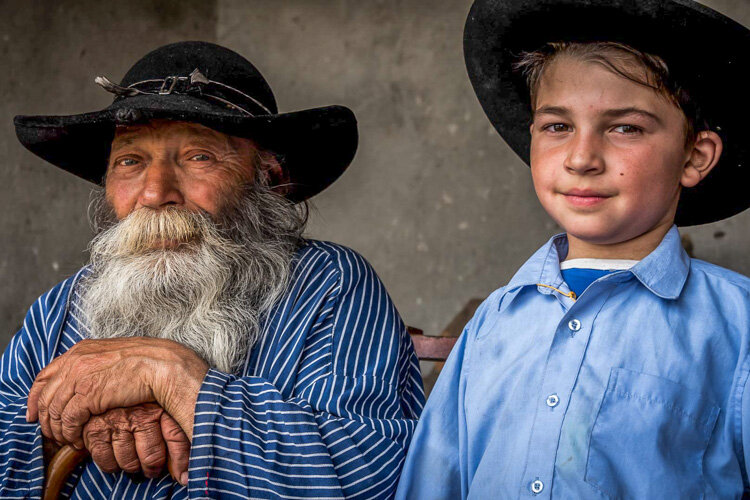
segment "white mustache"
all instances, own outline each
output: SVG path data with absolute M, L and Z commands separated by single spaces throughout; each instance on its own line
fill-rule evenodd
M 145 207 L 134 211 L 124 219 L 107 230 L 108 239 L 113 245 L 106 245 L 101 249 L 104 254 L 114 257 L 121 257 L 139 255 L 156 250 L 166 250 L 178 248 L 182 245 L 208 239 L 215 241 L 219 239 L 215 225 L 207 214 L 174 207 L 157 210 Z M 100 241 L 106 240 L 102 237 Z

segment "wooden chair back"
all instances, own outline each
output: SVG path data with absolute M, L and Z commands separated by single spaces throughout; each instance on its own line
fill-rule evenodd
M 407 327 L 418 358 L 423 361 L 439 361 L 444 362 L 447 358 L 458 339 L 457 337 L 429 336 L 424 335 L 422 330 L 412 327 Z

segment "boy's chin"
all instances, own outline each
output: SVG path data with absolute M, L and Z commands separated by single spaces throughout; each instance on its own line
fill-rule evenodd
M 630 246 L 638 241 L 642 241 L 642 245 L 656 247 L 672 224 L 655 224 L 644 227 L 632 226 L 620 226 L 610 223 L 593 224 L 561 225 L 568 235 L 568 239 L 574 238 L 581 242 L 594 246 L 607 247 L 613 247 L 620 245 Z
M 575 224 L 567 226 L 561 225 L 570 239 L 571 237 L 591 245 L 613 245 L 628 241 L 638 236 L 637 231 L 633 232 L 618 229 L 610 224 Z

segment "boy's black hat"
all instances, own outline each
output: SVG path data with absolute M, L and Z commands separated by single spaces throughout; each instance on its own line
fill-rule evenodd
M 750 112 L 750 97 L 748 73 L 750 66 L 750 31 L 727 17 L 691 0 L 475 0 L 469 14 L 464 31 L 464 53 L 469 76 L 482 107 L 496 129 L 516 153 L 528 164 L 530 141 L 529 126 L 532 119 L 529 92 L 523 75 L 512 68 L 521 53 L 540 49 L 550 42 L 577 42 L 610 41 L 624 43 L 643 52 L 659 56 L 666 62 L 673 78 L 688 91 L 712 129 L 720 134 L 724 142 L 724 151 L 718 164 L 698 186 L 683 190 L 676 216 L 676 224 L 686 226 L 717 221 L 739 213 L 750 206 L 750 145 L 748 119 Z
M 261 74 L 249 61 L 229 49 L 206 42 L 180 42 L 158 48 L 140 59 L 127 73 L 118 86 L 103 77 L 95 78 L 97 83 L 117 96 L 105 110 L 68 116 L 16 116 L 15 121 L 16 133 L 21 143 L 35 154 L 57 166 L 94 183 L 102 182 L 116 125 L 136 123 L 156 119 L 167 119 L 195 122 L 230 135 L 249 138 L 280 156 L 290 182 L 285 196 L 291 200 L 301 201 L 322 191 L 342 174 L 354 157 L 358 141 L 356 120 L 351 110 L 340 105 L 279 114 L 271 89 Z

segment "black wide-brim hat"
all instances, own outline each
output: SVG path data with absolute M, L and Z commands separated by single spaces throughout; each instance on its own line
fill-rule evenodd
M 96 184 L 103 182 L 116 125 L 139 123 L 154 119 L 165 119 L 198 123 L 229 135 L 249 138 L 279 156 L 290 180 L 284 195 L 291 200 L 300 201 L 319 193 L 338 178 L 348 166 L 355 155 L 358 139 L 356 120 L 351 110 L 341 106 L 332 106 L 279 114 L 272 91 L 260 72 L 247 59 L 228 49 L 208 42 L 180 42 L 161 47 L 147 54 L 130 69 L 118 85 L 102 77 L 95 78 L 97 83 L 117 96 L 112 104 L 104 110 L 68 116 L 17 116 L 14 121 L 18 138 L 25 147 L 46 161 Z
M 750 126 L 747 117 L 750 112 L 750 97 L 748 73 L 750 66 L 750 31 L 727 17 L 691 0 L 476 0 L 469 13 L 464 32 L 464 54 L 469 76 L 480 103 L 493 125 L 518 156 L 529 164 L 531 109 L 530 97 L 524 76 L 512 68 L 522 53 L 541 49 L 549 42 L 615 41 L 663 58 L 675 80 L 686 89 L 697 104 L 710 127 L 722 137 L 724 148 L 720 161 L 705 179 L 694 188 L 683 189 L 676 215 L 676 224 L 686 226 L 714 222 L 736 214 L 750 207 Z

